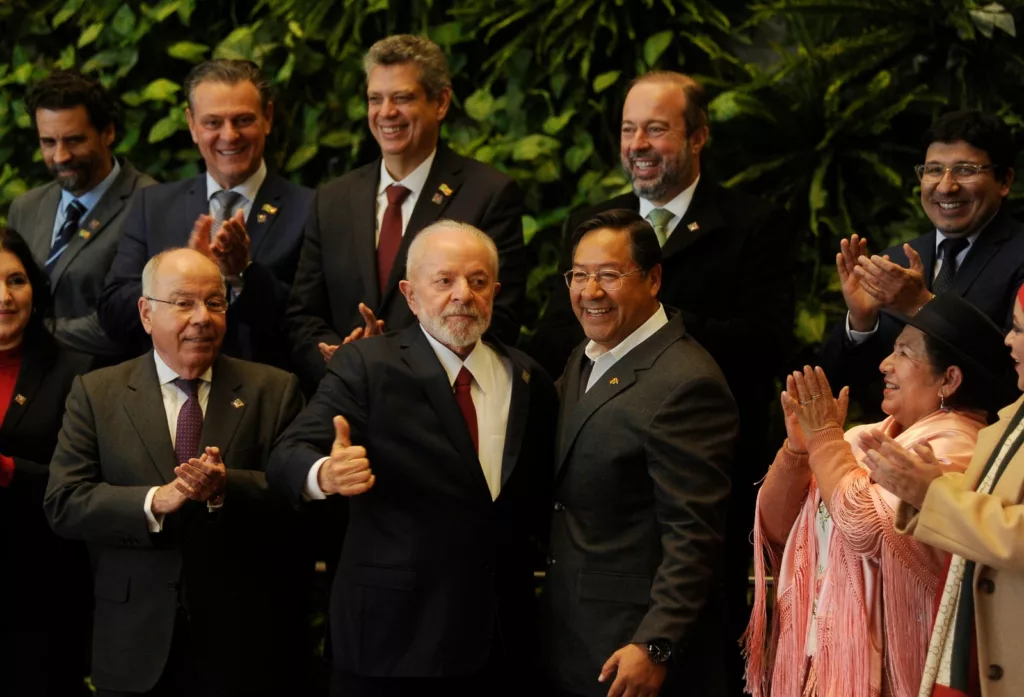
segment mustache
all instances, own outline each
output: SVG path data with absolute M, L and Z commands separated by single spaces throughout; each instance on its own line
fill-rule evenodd
M 453 307 L 445 310 L 441 314 L 441 318 L 446 318 L 459 315 L 464 316 L 469 316 L 478 319 L 480 318 L 480 313 L 473 305 L 457 305 Z

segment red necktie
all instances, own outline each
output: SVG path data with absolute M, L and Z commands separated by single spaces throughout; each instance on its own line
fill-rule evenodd
M 463 366 L 456 378 L 454 385 L 455 396 L 471 436 L 475 449 L 479 452 L 477 414 L 471 396 L 471 386 L 473 378 L 472 374 Z
M 383 294 L 402 239 L 402 215 L 401 206 L 406 197 L 411 193 L 409 189 L 397 184 L 392 184 L 387 187 L 385 191 L 388 201 L 381 225 L 377 249 L 378 280 L 381 294 Z

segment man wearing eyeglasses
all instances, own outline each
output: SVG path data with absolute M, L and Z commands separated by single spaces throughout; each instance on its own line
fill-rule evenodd
M 271 445 L 302 408 L 298 379 L 280 369 L 221 356 L 228 307 L 224 279 L 214 263 L 196 250 L 174 249 L 155 255 L 145 266 L 137 312 L 154 348 L 142 357 L 77 378 L 68 399 L 65 420 L 51 464 L 44 509 L 56 534 L 89 543 L 94 573 L 95 611 L 91 677 L 100 697 L 139 695 L 222 697 L 300 693 L 300 658 L 305 583 L 311 566 L 303 567 L 295 512 L 268 491 L 264 471 Z
M 571 355 L 563 377 L 550 547 L 545 588 L 545 652 L 556 694 L 561 696 L 696 695 L 719 697 L 725 694 L 721 607 L 715 582 L 721 576 L 726 500 L 729 494 L 732 457 L 739 430 L 736 405 L 718 365 L 688 332 L 682 314 L 658 302 L 662 281 L 661 250 L 653 227 L 635 212 L 619 209 L 602 213 L 578 226 L 573 237 L 573 267 L 566 275 L 572 307 L 587 338 Z
M 887 308 L 912 316 L 937 293 L 953 292 L 972 302 L 1000 326 L 1009 327 L 1016 289 L 1024 282 L 1024 226 L 1009 216 L 1003 205 L 1014 179 L 1013 165 L 1017 151 L 1011 131 L 999 117 L 978 111 L 957 111 L 942 116 L 924 133 L 925 162 L 914 168 L 920 181 L 922 207 L 935 229 L 905 244 L 870 256 L 866 240 L 855 235 L 841 243 L 837 266 L 848 311 L 845 320 L 835 327 L 822 349 L 821 363 L 840 385 L 848 385 L 866 415 L 878 414 L 879 377 L 877 366 L 891 350 L 900 327 L 880 311 Z

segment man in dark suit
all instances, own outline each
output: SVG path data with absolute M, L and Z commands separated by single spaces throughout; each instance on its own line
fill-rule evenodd
M 821 350 L 821 363 L 836 385 L 849 385 L 865 416 L 880 415 L 881 386 L 880 363 L 889 354 L 902 327 L 880 311 L 886 307 L 911 316 L 938 292 L 954 292 L 977 306 L 998 325 L 1009 329 L 1016 290 L 1024 283 L 1024 226 L 1009 216 L 1003 205 L 1014 179 L 1013 165 L 1017 151 L 1011 131 L 999 117 L 976 111 L 958 111 L 941 116 L 922 136 L 926 162 L 916 168 L 921 184 L 921 207 L 936 228 L 908 243 L 869 257 L 865 240 L 855 237 L 842 241 L 837 263 L 848 312 L 844 321 L 836 325 Z
M 288 345 L 280 328 L 301 245 L 302 231 L 313 191 L 293 184 L 267 168 L 262 156 L 274 116 L 268 81 L 251 61 L 218 59 L 198 65 L 188 76 L 185 87 L 189 103 L 187 114 L 190 130 L 206 164 L 206 173 L 187 180 L 161 185 L 138 194 L 131 208 L 125 234 L 107 279 L 99 309 L 100 323 L 112 338 L 137 345 L 145 340 L 136 310 L 142 269 L 151 257 L 165 249 L 187 245 L 208 255 L 228 281 L 230 305 L 224 351 L 228 355 L 282 367 L 287 365 Z
M 698 82 L 679 73 L 653 72 L 638 78 L 630 89 L 623 108 L 620 156 L 634 191 L 570 216 L 568 233 L 599 212 L 621 208 L 637 211 L 654 224 L 662 246 L 662 302 L 679 309 L 688 332 L 712 355 L 726 377 L 740 411 L 741 434 L 732 475 L 734 485 L 727 516 L 726 571 L 720 581 L 726 585 L 725 636 L 731 694 L 738 696 L 742 690 L 743 662 L 736 644 L 749 619 L 747 597 L 756 484 L 772 459 L 768 440 L 771 406 L 777 398 L 775 379 L 783 370 L 793 348 L 794 278 L 798 237 L 783 210 L 765 201 L 722 186 L 701 171 L 703 150 L 709 135 L 706 92 Z M 571 351 L 585 337 L 563 290 L 556 290 L 528 350 L 551 374 L 560 374 Z
M 502 291 L 496 300 L 492 333 L 508 345 L 518 340 L 527 272 L 521 222 L 523 199 L 514 180 L 481 162 L 458 155 L 439 140 L 440 127 L 452 100 L 451 82 L 445 58 L 438 45 L 423 37 L 398 34 L 373 44 L 363 61 L 367 76 L 368 118 L 370 130 L 381 149 L 381 158 L 323 186 L 318 192 L 306 229 L 305 240 L 288 311 L 288 324 L 300 378 L 313 387 L 325 371 L 326 361 L 345 337 L 379 331 L 378 318 L 387 329 L 400 330 L 416 321 L 398 290 L 409 246 L 418 231 L 443 217 L 470 223 L 490 235 L 499 248 Z
M 275 368 L 219 356 L 228 304 L 224 281 L 215 264 L 194 250 L 176 249 L 157 255 L 146 264 L 138 307 L 145 330 L 152 335 L 153 350 L 140 357 L 74 380 L 43 506 L 57 534 L 89 543 L 94 572 L 95 614 L 91 677 L 101 696 L 141 695 L 221 697 L 302 693 L 296 688 L 304 598 L 294 512 L 268 490 L 263 470 L 273 442 L 302 407 L 297 378 Z
M 546 534 L 557 401 L 552 382 L 534 362 L 513 348 L 480 340 L 490 321 L 498 281 L 498 251 L 490 236 L 462 222 L 441 221 L 423 230 L 409 246 L 407 275 L 400 288 L 419 324 L 342 346 L 332 358 L 316 395 L 275 447 L 268 470 L 270 484 L 285 491 L 295 503 L 339 493 L 351 497 L 349 522 L 333 588 L 330 611 L 336 694 L 347 697 L 425 694 L 478 695 L 525 694 L 537 672 L 533 578 L 535 543 Z
M 128 160 L 114 158 L 112 150 L 118 134 L 118 102 L 99 84 L 74 71 L 56 71 L 32 88 L 28 109 L 36 124 L 43 161 L 55 181 L 24 193 L 11 203 L 7 224 L 25 237 L 41 267 L 48 272 L 53 300 L 54 335 L 67 346 L 110 363 L 125 355 L 122 347 L 108 337 L 99 324 L 96 310 L 107 274 L 123 234 L 129 199 L 136 190 L 156 184 L 154 179 L 136 170 Z
M 555 477 L 555 498 L 546 586 L 546 654 L 558 694 L 620 697 L 624 695 L 724 695 L 720 609 L 712 579 L 719 575 L 731 461 L 738 430 L 737 410 L 723 375 L 707 352 L 689 335 L 681 314 L 658 303 L 662 277 L 661 252 L 654 229 L 636 213 L 622 209 L 603 213 L 576 228 L 573 267 L 567 274 L 572 306 L 589 339 L 574 351 L 562 379 L 562 399 Z

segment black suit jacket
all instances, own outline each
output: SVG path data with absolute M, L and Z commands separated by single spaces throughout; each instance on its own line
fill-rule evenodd
M 1024 283 L 1024 226 L 1002 210 L 980 233 L 957 270 L 951 290 L 972 303 L 1006 331 L 1010 327 L 1017 289 Z M 896 338 L 903 328 L 883 313 L 880 318 L 877 332 L 861 344 L 855 345 L 847 338 L 845 315 L 832 329 L 820 352 L 820 361 L 835 389 L 850 385 L 851 395 L 861 406 L 865 420 L 880 417 L 881 387 L 880 363 L 891 353 Z M 936 258 L 936 231 L 932 230 L 908 243 L 919 254 L 925 268 L 924 277 L 929 290 L 933 280 Z M 894 263 L 909 268 L 909 259 L 899 244 L 884 251 Z
M 88 636 L 91 602 L 89 566 L 84 545 L 58 538 L 48 527 L 41 506 L 66 399 L 74 377 L 89 370 L 93 358 L 60 347 L 47 333 L 26 336 L 17 382 L 0 429 L 0 453 L 15 460 L 14 476 L 9 486 L 0 490 L 0 595 L 6 601 L 0 628 L 0 671 L 3 686 L 13 694 L 26 697 L 49 695 L 83 695 L 83 679 L 88 673 Z
M 294 276 L 302 240 L 302 230 L 313 196 L 312 190 L 293 184 L 276 173 L 268 172 L 251 209 L 246 225 L 250 240 L 251 265 L 244 273 L 244 290 L 228 311 L 228 327 L 223 347 L 226 355 L 287 368 L 288 345 L 281 328 L 290 287 Z M 148 346 L 148 338 L 142 328 L 137 305 L 141 292 L 141 273 L 149 259 L 167 248 L 187 246 L 195 222 L 199 215 L 209 213 L 205 173 L 190 179 L 161 185 L 140 191 L 134 199 L 123 237 L 107 278 L 99 308 L 99 320 L 105 331 L 114 339 L 137 348 L 136 353 Z
M 152 688 L 165 668 L 179 606 L 187 607 L 203 680 L 225 695 L 244 695 L 293 685 L 296 667 L 292 656 L 302 630 L 301 582 L 305 571 L 299 567 L 294 512 L 267 488 L 264 469 L 273 442 L 303 406 L 297 378 L 277 369 L 221 356 L 215 363 L 200 446 L 218 446 L 229 472 L 223 508 L 213 514 L 204 503 L 189 501 L 179 512 L 167 515 L 161 533 L 149 533 L 143 505 L 149 488 L 172 482 L 176 463 L 152 352 L 132 360 L 76 379 L 67 402 L 67 411 L 51 466 L 44 507 L 52 528 L 61 536 L 89 542 L 94 572 L 95 604 L 92 680 L 101 689 L 142 693 Z
M 712 616 L 712 578 L 719 573 L 725 520 L 725 503 L 730 489 L 729 470 L 738 430 L 736 407 L 723 376 L 711 357 L 688 334 L 677 312 L 669 323 L 614 364 L 588 392 L 582 393 L 583 345 L 572 355 L 563 380 L 549 568 L 544 591 L 547 655 L 557 686 L 578 695 L 604 695 L 609 687 L 595 679 L 610 654 L 628 643 L 646 643 L 657 639 L 671 641 L 676 659 L 662 695 L 722 695 L 721 645 L 711 639 L 720 628 L 721 616 Z
M 316 394 L 275 448 L 268 471 L 269 481 L 298 503 L 311 466 L 331 449 L 334 438 L 333 417 L 339 413 L 349 419 L 353 444 L 364 446 L 377 480 L 371 491 L 350 499 L 349 522 L 331 597 L 331 628 L 336 670 L 372 677 L 436 677 L 468 675 L 484 671 L 493 652 L 504 653 L 521 678 L 535 675 L 528 656 L 537 644 L 530 631 L 534 600 L 532 555 L 535 540 L 546 533 L 557 400 L 551 380 L 533 361 L 517 351 L 496 344 L 494 348 L 512 362 L 512 391 L 499 497 L 493 502 L 473 445 L 444 369 L 417 323 L 400 332 L 343 345 L 334 356 Z
M 326 370 L 317 344 L 322 341 L 335 346 L 356 327 L 365 325 L 358 311 L 358 303 L 365 302 L 386 325 L 387 330 L 400 330 L 416 322 L 397 284 L 404 277 L 408 247 L 418 231 L 441 219 L 452 219 L 472 224 L 492 237 L 498 247 L 501 289 L 495 300 L 491 334 L 507 344 L 514 344 L 518 338 L 528 270 L 522 231 L 523 198 L 515 181 L 488 165 L 456 154 L 442 143 L 438 145 L 436 155 L 422 192 L 416 202 L 382 296 L 380 292 L 376 258 L 376 199 L 379 181 L 380 158 L 323 186 L 318 192 L 307 224 L 303 248 L 288 309 L 288 325 L 299 374 L 306 386 L 314 387 Z

